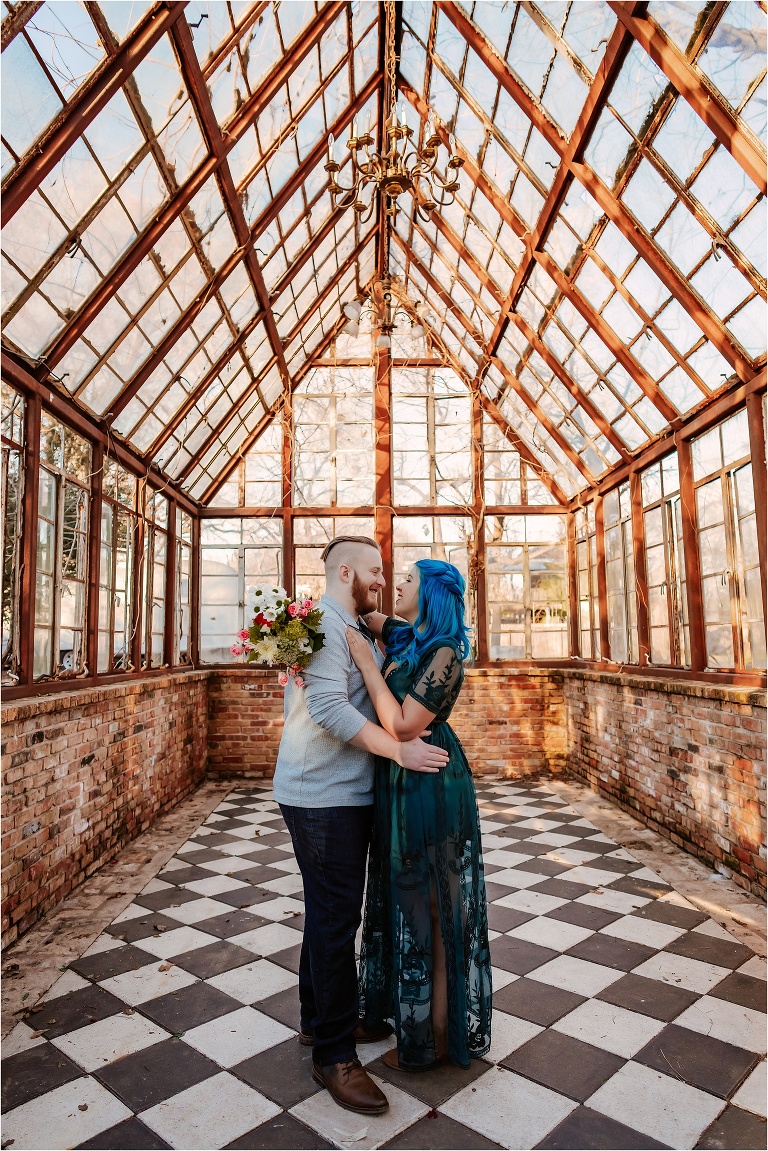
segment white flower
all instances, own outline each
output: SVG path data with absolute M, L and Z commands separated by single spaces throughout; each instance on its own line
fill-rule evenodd
M 264 662 L 270 667 L 278 657 L 278 645 L 277 640 L 272 637 L 266 637 L 255 644 L 255 649 L 257 656 L 259 662 Z
M 299 643 L 299 648 L 301 652 L 306 653 L 310 653 L 312 649 L 311 648 L 311 641 L 307 638 L 302 638 Z
M 278 613 L 275 608 L 270 606 L 262 609 L 262 613 L 267 621 L 274 622 L 277 618 Z

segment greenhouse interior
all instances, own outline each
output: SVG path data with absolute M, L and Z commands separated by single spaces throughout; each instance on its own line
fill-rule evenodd
M 3 1148 L 756 1148 L 765 1147 L 766 385 L 766 0 L 191 0 L 4 0 L 2 7 L 2 294 Z M 344 533 L 376 539 L 384 578 L 379 610 L 394 615 L 395 589 L 419 560 L 445 560 L 462 572 L 471 649 L 451 721 L 473 772 L 482 833 L 494 994 L 491 1050 L 481 1058 L 414 1076 L 383 1061 L 391 1038 L 357 1052 L 391 1106 L 372 1120 L 341 1110 L 312 1078 L 311 1049 L 300 1044 L 297 986 L 305 911 L 302 877 L 272 784 L 284 722 L 279 667 L 248 661 L 237 641 L 253 623 L 258 588 L 316 599 L 323 594 L 325 545 Z

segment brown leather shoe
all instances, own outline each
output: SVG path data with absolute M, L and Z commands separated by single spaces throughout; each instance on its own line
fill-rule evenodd
M 365 1026 L 364 1020 L 359 1020 L 358 1024 L 353 1033 L 354 1044 L 364 1044 L 377 1042 L 388 1037 L 392 1034 L 392 1027 L 386 1023 L 379 1024 L 369 1028 Z M 314 1042 L 313 1033 L 299 1030 L 299 1041 L 301 1045 L 312 1046 Z
M 378 1115 L 386 1111 L 389 1106 L 388 1100 L 356 1059 L 325 1066 L 313 1062 L 312 1076 L 315 1082 L 327 1089 L 336 1103 L 344 1109 L 367 1115 Z

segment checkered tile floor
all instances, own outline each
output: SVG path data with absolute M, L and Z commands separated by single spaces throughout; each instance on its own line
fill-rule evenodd
M 301 879 L 277 805 L 267 790 L 243 787 L 231 793 L 149 885 L 14 1030 L 3 1048 L 3 1148 L 361 1148 L 759 1148 L 765 1146 L 765 964 L 544 786 L 479 783 L 494 969 L 493 1047 L 466 1072 L 455 1067 L 415 1076 L 391 1071 L 379 1058 L 392 1040 L 358 1051 L 389 1096 L 390 1110 L 372 1120 L 342 1111 L 310 1079 L 311 1052 L 298 1044 L 297 972 L 303 919 Z

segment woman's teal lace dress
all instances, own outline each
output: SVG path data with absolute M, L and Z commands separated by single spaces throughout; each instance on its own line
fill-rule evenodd
M 427 1067 L 436 1060 L 431 1018 L 432 954 L 430 892 L 435 891 L 445 950 L 448 1004 L 448 1058 L 466 1069 L 470 1059 L 489 1052 L 492 1008 L 491 966 L 478 808 L 471 773 L 460 743 L 447 721 L 463 683 L 461 656 L 448 646 L 429 650 L 414 673 L 404 674 L 387 659 L 382 669 L 390 689 L 401 703 L 408 694 L 434 714 L 429 741 L 449 751 L 450 759 L 438 775 L 406 771 L 393 761 L 377 761 L 374 828 L 371 849 L 360 964 L 361 1014 L 370 1024 L 388 1019 L 395 1024 L 401 1066 Z M 400 621 L 386 620 L 383 636 L 385 642 Z

